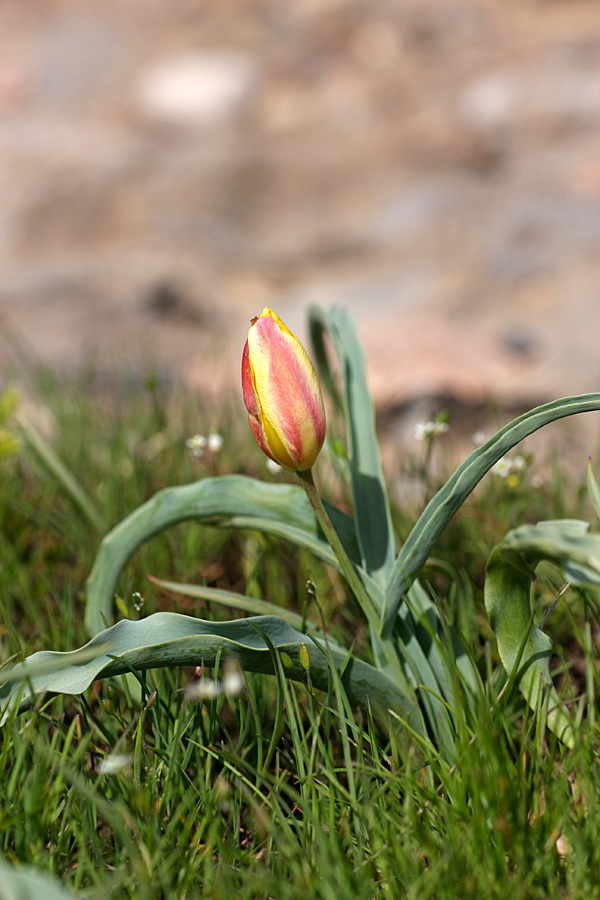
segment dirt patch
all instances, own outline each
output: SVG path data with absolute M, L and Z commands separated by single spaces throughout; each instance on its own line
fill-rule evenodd
M 475 0 L 378 2 L 241 0 L 220 4 L 174 0 L 149 6 L 113 0 L 85 4 L 13 1 L 0 7 L 0 302 L 4 339 L 0 349 L 0 374 L 12 370 L 11 335 L 19 333 L 35 357 L 70 372 L 91 356 L 101 368 L 154 366 L 166 376 L 213 393 L 237 380 L 240 351 L 250 317 L 268 303 L 302 334 L 307 303 L 348 305 L 366 346 L 373 386 L 379 408 L 407 408 L 444 395 L 475 406 L 492 397 L 504 405 L 596 389 L 600 379 L 598 311 L 600 260 L 600 32 L 596 0 Z

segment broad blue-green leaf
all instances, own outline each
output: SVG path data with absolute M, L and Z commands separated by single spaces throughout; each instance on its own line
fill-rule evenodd
M 0 900 L 76 900 L 76 895 L 64 888 L 56 878 L 31 866 L 17 866 L 8 864 L 0 857 Z
M 337 356 L 343 387 L 343 407 L 345 416 L 354 509 L 354 522 L 364 570 L 384 589 L 388 582 L 395 559 L 395 546 L 390 511 L 375 425 L 375 410 L 367 382 L 364 353 L 350 317 L 342 307 L 334 306 L 328 314 L 314 308 L 309 311 L 310 317 L 330 333 Z M 310 331 L 315 334 L 315 324 Z M 321 360 L 322 350 L 317 356 Z
M 112 530 L 103 540 L 87 584 L 86 625 L 90 634 L 95 634 L 104 628 L 104 620 L 111 622 L 113 614 L 113 598 L 119 574 L 129 559 L 142 544 L 161 531 L 184 520 L 197 519 L 207 524 L 235 528 L 253 529 L 281 537 L 309 550 L 329 565 L 338 568 L 337 560 L 321 533 L 313 511 L 301 487 L 290 485 L 265 483 L 244 476 L 231 475 L 223 477 L 208 478 L 192 484 L 163 489 L 132 513 Z M 351 560 L 356 564 L 360 560 L 352 519 L 334 507 L 327 506 L 329 516 Z
M 356 535 L 361 557 L 361 568 L 371 576 L 379 589 L 369 591 L 381 610 L 382 594 L 386 587 L 394 564 L 395 546 L 391 517 L 375 425 L 375 411 L 367 381 L 364 354 L 351 319 L 343 308 L 335 306 L 328 312 L 313 306 L 309 311 L 309 325 L 315 358 L 321 375 L 335 402 L 343 409 L 345 420 Z M 378 666 L 399 681 L 402 676 L 398 671 L 392 673 L 376 628 L 370 623 L 370 636 L 373 650 Z M 342 399 L 339 396 L 326 351 L 324 336 L 327 332 L 332 340 L 342 381 Z
M 564 398 L 540 406 L 522 415 L 505 426 L 481 447 L 470 454 L 428 504 L 407 538 L 395 562 L 386 595 L 382 632 L 384 637 L 391 633 L 403 595 L 409 588 L 437 542 L 443 530 L 474 488 L 495 463 L 519 442 L 550 422 L 580 413 L 600 410 L 600 393 L 590 393 L 577 396 Z
M 410 677 L 412 684 L 419 687 L 418 695 L 426 712 L 430 729 L 447 759 L 453 759 L 455 746 L 455 730 L 450 711 L 459 703 L 470 707 L 474 696 L 482 691 L 481 677 L 466 653 L 457 633 L 450 627 L 443 629 L 438 610 L 424 587 L 416 580 L 408 591 L 407 601 L 397 616 L 391 640 L 397 645 L 399 654 Z M 459 698 L 455 695 L 458 686 L 463 695 Z
M 308 308 L 308 325 L 313 359 L 322 385 L 330 396 L 337 408 L 342 410 L 343 404 L 330 363 L 325 337 L 329 329 L 329 315 L 322 307 L 314 305 Z
M 310 647 L 310 678 L 316 688 L 327 690 L 331 671 L 325 654 L 310 636 L 295 629 L 278 616 L 260 616 L 221 622 L 210 622 L 164 611 L 138 621 L 123 620 L 93 638 L 83 649 L 111 647 L 109 651 L 81 663 L 78 651 L 63 653 L 40 651 L 12 669 L 15 678 L 22 674 L 24 682 L 13 681 L 0 687 L 0 703 L 5 719 L 13 705 L 18 702 L 25 709 L 36 697 L 47 692 L 72 694 L 84 692 L 94 680 L 138 670 L 168 666 L 197 665 L 213 666 L 218 656 L 234 655 L 244 669 L 255 672 L 273 674 L 275 662 L 268 641 L 285 657 L 287 664 L 283 667 L 287 677 L 302 682 L 306 681 L 306 673 L 300 658 L 302 645 Z M 342 680 L 351 702 L 407 712 L 407 703 L 391 680 L 381 671 L 335 647 L 330 647 L 330 657 L 338 670 L 343 671 Z M 30 668 L 59 660 L 62 668 L 29 677 Z
M 548 727 L 568 746 L 573 746 L 574 738 L 571 720 L 567 709 L 560 699 L 552 683 L 549 666 L 552 649 L 551 639 L 533 623 L 530 602 L 530 591 L 536 565 L 543 559 L 559 564 L 569 582 L 579 585 L 600 585 L 600 535 L 588 533 L 588 523 L 572 520 L 559 520 L 540 523 L 534 526 L 522 526 L 510 532 L 491 554 L 486 568 L 485 601 L 491 625 L 497 637 L 499 654 L 507 673 L 511 676 L 517 667 L 516 677 L 520 688 L 531 707 L 536 711 L 544 690 L 549 694 Z
M 474 696 L 481 692 L 483 688 L 480 674 L 465 650 L 455 629 L 448 626 L 448 632 L 452 647 L 452 653 L 445 647 L 442 651 L 440 643 L 444 635 L 438 610 L 431 597 L 417 579 L 408 591 L 406 610 L 428 633 L 421 640 L 423 649 L 442 689 L 442 694 L 452 707 L 454 703 L 453 677 L 455 673 L 448 671 L 452 665 L 457 667 L 462 685 L 470 695 Z M 399 616 L 402 621 L 407 622 L 409 618 L 402 607 Z M 440 640 L 434 640 L 435 635 Z
M 427 720 L 440 745 L 449 757 L 453 755 L 454 747 L 454 734 L 449 711 L 442 698 L 451 703 L 452 699 L 449 680 L 443 666 L 438 645 L 434 641 L 429 631 L 424 625 L 423 620 L 432 607 L 437 618 L 437 611 L 424 600 L 425 590 L 415 581 L 409 592 L 409 601 L 397 618 L 392 639 L 395 643 L 413 684 L 426 689 L 419 691 L 420 700 L 427 713 Z M 437 632 L 437 623 L 433 626 Z
M 366 377 L 364 354 L 351 320 L 343 309 L 335 306 L 328 314 L 319 308 L 310 309 L 310 330 L 315 358 L 325 384 L 339 401 L 325 346 L 324 333 L 330 333 L 342 378 L 343 398 L 341 405 L 345 413 L 357 539 L 361 549 L 362 565 L 372 576 L 381 590 L 385 590 L 393 568 L 395 554 L 392 523 L 375 426 L 375 412 Z M 404 677 L 416 688 L 430 727 L 449 756 L 453 754 L 454 744 L 453 726 L 447 706 L 438 696 L 453 705 L 453 680 L 448 671 L 448 657 L 444 658 L 440 643 L 431 636 L 431 628 L 437 636 L 442 632 L 438 611 L 418 583 L 411 590 L 411 609 L 405 608 L 402 616 L 397 619 L 392 640 L 403 666 Z M 378 634 L 371 628 L 371 639 L 378 666 L 390 674 Z M 457 639 L 457 650 L 462 664 L 466 656 Z
M 24 678 L 31 679 L 35 677 L 49 675 L 61 669 L 63 665 L 61 654 L 55 654 L 50 658 L 41 656 L 34 660 L 32 656 L 28 660 L 13 666 L 0 669 L 0 685 L 16 682 L 22 682 Z M 91 647 L 86 647 L 73 652 L 71 656 L 71 665 L 80 665 L 103 654 L 110 653 L 112 648 L 108 645 L 96 644 Z

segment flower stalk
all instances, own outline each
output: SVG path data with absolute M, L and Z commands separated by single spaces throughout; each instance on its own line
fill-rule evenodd
M 339 563 L 343 574 L 369 623 L 378 631 L 380 627 L 380 617 L 375 604 L 373 600 L 364 586 L 345 550 L 339 537 L 328 515 L 314 481 L 312 469 L 297 472 L 326 539 L 334 552 Z

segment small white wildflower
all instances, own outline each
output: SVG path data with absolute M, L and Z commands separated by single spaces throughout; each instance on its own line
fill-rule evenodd
M 242 694 L 245 686 L 243 677 L 240 671 L 236 669 L 232 669 L 225 674 L 223 681 L 223 691 L 227 696 L 236 697 Z
M 477 446 L 480 446 L 486 442 L 486 433 L 482 430 L 478 430 L 473 434 L 472 439 L 473 443 Z
M 422 422 L 418 423 L 415 427 L 415 440 L 421 441 L 430 436 L 433 433 L 434 423 L 435 422 L 430 421 L 426 422 Z
M 492 467 L 491 471 L 500 476 L 505 478 L 514 473 L 521 472 L 526 469 L 528 465 L 528 460 L 526 456 L 518 455 L 511 459 L 507 457 L 503 457 Z
M 266 461 L 266 466 L 268 470 L 271 474 L 277 474 L 282 471 L 282 467 L 272 459 L 268 458 Z
M 418 423 L 415 428 L 415 439 L 421 441 L 427 438 L 438 436 L 443 434 L 448 430 L 449 426 L 448 422 L 437 420 L 428 420 L 430 421 Z
M 98 763 L 98 771 L 103 774 L 113 774 L 125 768 L 133 762 L 133 754 L 110 754 Z
M 222 435 L 216 432 L 211 432 L 208 437 L 207 441 L 207 445 L 208 449 L 211 453 L 218 453 L 222 449 L 223 443 L 223 439 Z
M 192 700 L 208 700 L 213 699 L 220 695 L 221 691 L 221 686 L 219 682 L 209 678 L 201 678 L 186 687 L 185 694 L 186 698 Z
M 245 686 L 241 668 L 238 660 L 234 657 L 230 657 L 225 663 L 225 673 L 223 677 L 223 693 L 230 697 L 238 697 L 243 691 Z
M 186 698 L 192 700 L 211 700 L 223 694 L 234 697 L 238 696 L 243 692 L 245 685 L 241 668 L 236 658 L 231 658 L 225 662 L 223 681 L 202 676 L 203 666 L 197 666 L 196 671 L 196 678 L 185 690 Z
M 186 446 L 194 458 L 201 458 L 204 454 L 204 449 L 206 448 L 208 441 L 204 435 L 198 434 L 186 440 Z
M 511 461 L 504 457 L 503 457 L 495 463 L 490 470 L 501 477 L 506 478 L 511 472 L 512 466 Z

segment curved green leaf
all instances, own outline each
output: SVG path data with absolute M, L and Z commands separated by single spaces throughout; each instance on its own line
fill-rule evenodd
M 564 398 L 542 405 L 524 414 L 506 425 L 481 447 L 470 454 L 428 504 L 407 538 L 395 562 L 386 595 L 382 632 L 384 637 L 390 634 L 403 596 L 412 583 L 437 542 L 443 530 L 474 488 L 495 463 L 518 443 L 545 425 L 557 420 L 583 412 L 600 410 L 600 393 L 591 393 Z
M 574 520 L 557 520 L 530 526 L 522 526 L 510 532 L 491 554 L 486 568 L 485 601 L 491 625 L 497 637 L 499 655 L 508 674 L 517 678 L 521 690 L 532 709 L 536 710 L 545 691 L 549 694 L 548 726 L 567 746 L 574 746 L 574 735 L 571 720 L 567 709 L 560 699 L 552 683 L 549 666 L 552 649 L 551 639 L 533 623 L 530 605 L 530 591 L 536 565 L 543 559 L 559 564 L 569 582 L 579 585 L 600 585 L 600 535 L 588 533 L 588 523 Z
M 123 620 L 96 636 L 81 649 L 92 651 L 99 648 L 103 652 L 81 661 L 81 651 L 66 653 L 43 651 L 34 654 L 11 670 L 13 681 L 0 687 L 0 706 L 5 720 L 12 706 L 18 702 L 21 709 L 29 706 L 36 697 L 47 692 L 73 694 L 85 691 L 94 680 L 138 670 L 167 666 L 200 665 L 213 666 L 218 656 L 234 655 L 244 669 L 255 672 L 273 674 L 276 663 L 269 648 L 269 640 L 279 653 L 286 653 L 284 670 L 287 677 L 305 683 L 306 672 L 300 657 L 303 645 L 310 650 L 310 680 L 316 688 L 327 690 L 331 676 L 329 658 L 342 674 L 342 680 L 351 702 L 380 708 L 407 711 L 407 702 L 385 673 L 331 645 L 327 655 L 310 636 L 295 629 L 277 616 L 260 616 L 221 622 L 211 622 L 164 611 L 138 621 Z M 39 664 L 53 664 L 61 661 L 62 667 L 39 673 Z
M 452 755 L 455 747 L 454 734 L 449 711 L 444 699 L 452 701 L 449 679 L 444 669 L 439 648 L 424 625 L 424 618 L 435 608 L 425 600 L 426 594 L 422 586 L 416 581 L 410 588 L 408 601 L 397 618 L 394 629 L 393 638 L 413 684 L 426 689 L 419 692 L 420 700 L 427 714 L 427 720 L 438 741 L 448 754 Z M 437 609 L 434 616 L 437 620 Z
M 314 305 L 308 308 L 308 324 L 312 353 L 319 377 L 322 384 L 339 410 L 343 410 L 342 401 L 330 363 L 326 345 L 325 336 L 329 329 L 328 321 L 329 317 L 327 312 L 320 306 Z
M 383 595 L 393 569 L 395 554 L 395 543 L 388 496 L 384 477 L 375 425 L 375 411 L 367 380 L 364 353 L 351 318 L 341 306 L 334 306 L 328 313 L 319 307 L 309 308 L 309 327 L 315 360 L 324 384 L 336 404 L 344 413 L 348 447 L 348 457 L 354 508 L 354 522 L 361 558 L 361 569 L 370 575 L 379 589 L 370 591 L 371 596 L 377 603 L 378 609 L 382 609 Z M 388 661 L 375 625 L 369 625 L 373 651 L 379 667 L 391 674 Z M 326 333 L 331 337 L 341 376 L 343 398 L 340 398 L 330 364 L 325 343 Z M 447 719 L 447 712 L 444 708 L 440 714 Z M 401 673 L 396 672 L 397 680 Z
M 97 634 L 112 619 L 114 593 L 120 572 L 130 558 L 142 544 L 161 531 L 184 520 L 199 519 L 209 524 L 226 527 L 254 529 L 282 537 L 310 551 L 329 565 L 338 568 L 337 560 L 327 542 L 323 539 L 313 511 L 301 487 L 283 484 L 268 484 L 245 476 L 230 475 L 222 477 L 209 478 L 187 485 L 167 488 L 159 492 L 120 523 L 104 539 L 87 582 L 86 625 L 90 634 Z M 336 508 L 327 506 L 330 518 L 351 560 L 356 564 L 360 559 L 352 519 Z
M 351 319 L 345 309 L 335 305 L 327 314 L 315 307 L 308 312 L 312 320 L 311 334 L 319 340 L 317 357 L 323 371 L 330 373 L 322 338 L 322 329 L 328 330 L 333 340 L 343 383 L 343 406 L 345 417 L 353 498 L 356 535 L 361 552 L 362 566 L 383 590 L 387 585 L 395 560 L 395 545 L 388 496 L 384 477 L 375 425 L 375 409 L 367 382 L 364 352 Z M 333 380 L 328 374 L 327 383 Z
M 54 876 L 31 866 L 12 866 L 0 857 L 0 900 L 38 900 L 42 897 L 46 900 L 76 900 L 76 895 L 64 887 Z

